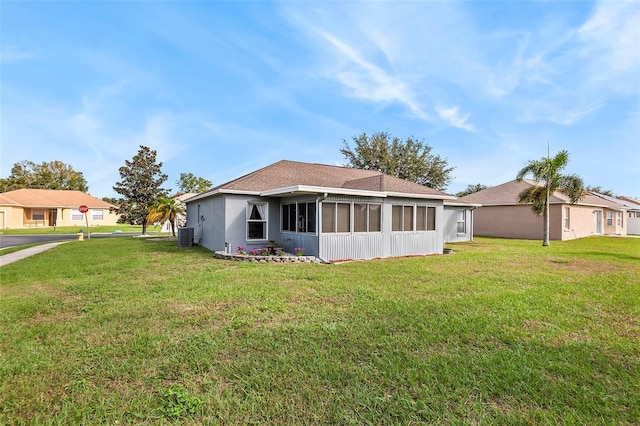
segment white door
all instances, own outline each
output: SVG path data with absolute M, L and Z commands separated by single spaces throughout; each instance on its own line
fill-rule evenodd
M 596 210 L 594 211 L 595 217 L 595 225 L 594 234 L 599 235 L 603 234 L 602 233 L 602 211 L 600 210 Z

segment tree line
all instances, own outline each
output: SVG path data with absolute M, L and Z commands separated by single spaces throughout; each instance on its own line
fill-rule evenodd
M 347 167 L 377 171 L 439 190 L 444 191 L 453 179 L 453 167 L 449 165 L 448 160 L 434 153 L 431 146 L 413 137 L 401 139 L 386 132 L 380 132 L 369 135 L 364 132 L 352 138 L 352 145 L 344 139 L 340 151 L 347 162 Z M 170 221 L 175 236 L 175 218 L 184 211 L 184 206 L 169 195 L 169 190 L 161 187 L 169 177 L 161 171 L 163 163 L 157 161 L 157 152 L 146 146 L 140 146 L 138 153 L 119 168 L 120 180 L 112 187 L 122 198 L 102 198 L 114 205 L 122 223 L 142 224 L 144 234 L 148 223 Z M 555 157 L 530 162 L 516 176 L 520 180 L 529 174 L 545 184 L 519 196 L 519 202 L 532 204 L 534 212 L 544 216 L 545 230 L 545 245 L 548 245 L 548 197 L 557 189 L 568 194 L 572 202 L 576 202 L 586 190 L 582 182 L 576 175 L 564 176 L 558 173 L 568 163 L 568 152 L 562 151 Z M 59 161 L 44 162 L 39 164 L 29 161 L 21 161 L 12 167 L 10 176 L 6 179 L 0 178 L 0 193 L 22 188 L 63 189 L 88 192 L 88 184 L 82 173 L 74 170 L 71 166 Z M 206 191 L 213 184 L 208 180 L 189 173 L 181 173 L 177 181 L 178 191 L 184 193 L 198 193 Z M 474 184 L 455 194 L 459 197 L 487 189 L 486 185 Z M 602 193 L 612 194 L 598 187 L 594 187 Z

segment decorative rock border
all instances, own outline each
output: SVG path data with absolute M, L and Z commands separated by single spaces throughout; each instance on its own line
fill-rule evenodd
M 231 254 L 219 251 L 214 252 L 214 257 L 218 259 L 239 261 L 244 262 L 264 263 L 268 262 L 277 263 L 323 263 L 322 261 L 314 256 L 298 256 L 285 254 L 282 256 L 269 255 L 271 256 L 239 254 Z

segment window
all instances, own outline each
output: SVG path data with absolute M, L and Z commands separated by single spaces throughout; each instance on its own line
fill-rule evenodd
M 45 217 L 45 213 L 44 209 L 32 209 L 31 212 L 31 220 L 38 221 L 44 221 Z
M 315 202 L 311 203 L 298 203 L 298 232 L 304 232 L 315 233 L 316 229 L 316 206 Z
M 466 233 L 466 211 L 464 210 L 458 210 L 457 213 L 457 233 L 463 234 Z
M 434 231 L 436 228 L 436 208 L 434 207 L 427 207 L 427 231 Z
M 427 227 L 427 210 L 426 206 L 417 206 L 416 209 L 416 230 L 419 231 L 426 231 Z
M 104 220 L 104 214 L 102 209 L 92 209 L 92 220 L 96 221 L 100 221 Z
M 417 231 L 428 231 L 435 230 L 435 207 L 419 206 L 415 206 L 399 205 L 392 205 L 392 231 L 402 231 L 407 232 L 416 230 Z M 414 210 L 415 212 L 415 224 L 414 221 Z
M 283 231 L 299 232 L 304 233 L 316 233 L 316 205 L 315 201 L 310 203 L 297 203 L 286 205 L 282 205 L 282 220 L 281 227 Z
M 611 211 L 607 211 L 606 214 L 606 225 L 608 226 L 612 226 L 613 224 L 613 212 Z
M 397 205 L 393 205 L 392 208 L 392 231 L 402 231 L 403 229 L 403 219 L 402 221 L 403 206 Z
M 369 232 L 381 232 L 381 204 L 369 204 Z
M 381 206 L 378 204 L 354 203 L 354 232 L 381 232 Z
M 337 205 L 337 209 L 336 213 L 337 217 L 337 232 L 350 232 L 350 210 L 351 204 L 339 203 Z
M 283 231 L 295 231 L 296 206 L 295 203 L 291 205 L 282 205 L 281 226 Z
M 414 205 L 392 205 L 392 231 L 401 231 L 408 232 L 414 230 Z
M 350 232 L 351 228 L 350 224 L 351 204 L 345 203 L 322 202 L 322 232 L 325 233 L 346 232 Z
M 247 240 L 267 240 L 267 221 L 268 203 L 249 203 L 247 207 Z
M 403 228 L 405 231 L 409 231 L 413 230 L 413 210 L 414 212 L 413 206 L 404 206 L 403 209 Z
M 77 209 L 71 209 L 71 220 L 74 221 L 79 221 L 83 220 L 83 214 Z
M 622 212 L 616 212 L 617 224 L 617 226 L 622 227 L 623 225 Z
M 307 232 L 314 233 L 316 232 L 317 228 L 316 229 L 317 217 L 317 206 L 315 202 L 311 203 L 307 203 Z
M 564 209 L 564 213 L 563 224 L 564 230 L 570 230 L 570 209 L 569 207 L 565 207 Z

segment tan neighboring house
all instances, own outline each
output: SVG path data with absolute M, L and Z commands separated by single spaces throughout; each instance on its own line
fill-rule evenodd
M 624 205 L 627 209 L 627 234 L 640 235 L 640 200 L 629 197 L 623 196 L 616 197 L 616 201 Z
M 461 200 L 483 205 L 474 211 L 473 223 L 475 236 L 527 239 L 543 239 L 543 219 L 532 211 L 531 205 L 518 203 L 518 194 L 528 187 L 539 184 L 531 180 L 514 180 L 461 198 Z M 622 205 L 588 193 L 576 204 L 571 204 L 568 197 L 557 191 L 550 198 L 550 221 L 549 236 L 551 240 L 568 240 L 597 235 L 627 235 L 626 219 L 627 209 Z
M 87 218 L 89 226 L 108 225 L 116 225 L 119 215 L 110 212 L 110 208 L 116 207 L 111 204 L 79 191 L 65 190 L 33 189 L 21 189 L 0 194 L 0 229 L 14 229 L 38 227 L 71 226 L 86 227 Z M 79 207 L 84 205 L 88 207 L 87 216 L 79 211 Z

